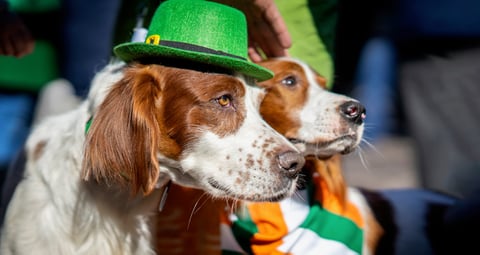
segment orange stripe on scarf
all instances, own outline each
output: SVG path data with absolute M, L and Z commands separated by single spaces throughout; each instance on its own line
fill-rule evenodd
M 276 250 L 283 242 L 282 238 L 288 233 L 288 228 L 285 222 L 279 203 L 254 203 L 248 205 L 250 216 L 253 222 L 257 225 L 258 231 L 252 238 L 251 243 L 252 251 L 256 254 L 286 254 Z
M 316 188 L 315 195 L 315 199 L 321 203 L 324 208 L 330 212 L 344 217 L 349 219 L 355 223 L 359 228 L 364 228 L 364 222 L 359 210 L 354 204 L 348 201 L 338 197 L 331 193 L 325 181 L 320 177 L 314 177 L 313 179 L 315 183 Z

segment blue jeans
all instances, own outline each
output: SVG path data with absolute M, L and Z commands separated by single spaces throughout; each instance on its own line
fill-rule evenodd
M 21 147 L 22 147 L 29 132 L 35 104 L 35 96 L 27 93 L 0 93 L 0 167 L 0 171 L 5 171 L 13 157 Z

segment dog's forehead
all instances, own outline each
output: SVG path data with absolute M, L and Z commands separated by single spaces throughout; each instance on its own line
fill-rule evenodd
M 295 66 L 299 69 L 301 69 L 301 71 L 305 76 L 307 80 L 310 84 L 316 84 L 323 89 L 327 89 L 327 84 L 326 79 L 322 76 L 311 66 L 306 63 L 300 61 L 296 59 L 292 59 L 288 60 L 291 64 Z
M 281 71 L 293 72 L 295 71 L 299 72 L 303 72 L 304 70 L 303 64 L 292 59 L 278 58 L 276 58 L 272 59 L 268 59 L 258 64 L 270 69 L 274 72 L 274 75 L 276 75 Z
M 227 93 L 232 94 L 236 96 L 245 96 L 245 86 L 244 82 L 241 78 L 230 75 L 216 74 L 205 74 L 207 79 L 205 83 L 201 84 L 195 84 L 197 85 L 204 86 L 211 93 Z
M 325 79 L 314 70 L 311 66 L 296 59 L 286 58 L 275 58 L 266 60 L 259 64 L 272 70 L 275 76 L 270 82 L 270 83 L 277 82 L 289 77 L 293 77 L 297 79 L 298 82 L 303 82 L 309 84 L 316 84 L 322 88 L 326 89 L 326 83 Z M 268 79 L 264 84 L 269 83 Z
M 244 97 L 246 92 L 245 89 L 245 85 L 242 79 L 233 75 L 213 73 L 200 72 L 192 70 L 182 69 L 176 69 L 175 73 L 169 75 L 168 81 L 165 82 L 168 84 L 167 90 L 173 90 L 176 95 L 180 96 L 189 94 L 202 101 L 206 101 L 227 94 L 236 97 Z

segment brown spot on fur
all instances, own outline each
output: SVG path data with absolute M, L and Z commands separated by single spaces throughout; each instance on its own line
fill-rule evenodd
M 242 184 L 242 178 L 238 177 L 235 179 L 235 184 L 239 185 Z
M 248 154 L 247 157 L 247 159 L 245 165 L 246 168 L 250 168 L 254 166 L 254 161 L 253 156 L 252 154 Z
M 248 171 L 242 171 L 244 172 L 240 172 L 240 175 L 243 181 L 245 182 L 249 181 L 251 177 L 251 173 Z
M 38 160 L 42 155 L 44 151 L 44 149 L 47 143 L 46 141 L 41 141 L 35 145 L 33 152 L 33 160 Z

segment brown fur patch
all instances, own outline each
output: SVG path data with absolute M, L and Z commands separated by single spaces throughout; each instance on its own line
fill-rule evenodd
M 305 103 L 308 95 L 308 83 L 307 78 L 302 68 L 296 64 L 292 63 L 275 60 L 269 60 L 259 64 L 274 71 L 275 75 L 272 79 L 259 83 L 260 86 L 266 89 L 266 94 L 261 104 L 260 111 L 263 118 L 276 130 L 287 137 L 291 133 L 296 133 L 300 126 L 300 120 L 296 117 L 295 112 L 301 109 Z M 288 121 L 284 120 L 288 117 Z

